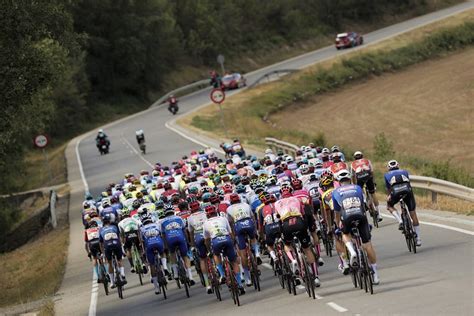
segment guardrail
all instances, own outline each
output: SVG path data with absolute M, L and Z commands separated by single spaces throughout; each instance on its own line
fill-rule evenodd
M 296 69 L 283 69 L 279 70 L 275 70 L 267 73 L 263 75 L 253 83 L 252 84 L 248 86 L 248 88 L 252 88 L 260 83 L 262 80 L 266 79 L 269 81 L 271 76 L 275 74 L 279 77 L 289 73 L 293 73 L 299 71 Z
M 474 202 L 474 189 L 451 182 L 435 178 L 423 176 L 411 175 L 410 180 L 413 187 L 426 190 L 431 191 L 433 204 L 437 202 L 437 193 L 454 197 L 468 201 Z M 269 138 L 265 138 L 265 142 L 270 149 L 277 150 L 281 149 L 284 153 L 294 155 L 299 148 L 298 146 L 293 144 L 276 139 L 267 137 Z
M 210 87 L 209 83 L 211 79 L 204 79 L 199 81 L 198 81 L 179 88 L 173 90 L 169 92 L 161 97 L 150 106 L 151 107 L 157 106 L 161 104 L 166 102 L 170 95 L 183 95 L 187 94 L 186 92 L 190 90 L 190 92 L 197 90 L 206 89 L 204 88 Z

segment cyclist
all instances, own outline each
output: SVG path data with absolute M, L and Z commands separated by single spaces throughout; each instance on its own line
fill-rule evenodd
M 241 283 L 241 274 L 239 270 L 239 266 L 234 246 L 234 241 L 235 239 L 228 221 L 226 217 L 218 216 L 218 211 L 214 205 L 207 205 L 205 209 L 206 213 L 207 219 L 203 226 L 203 232 L 205 239 L 206 245 L 209 251 L 214 254 L 214 260 L 216 263 L 217 268 L 220 275 L 220 282 L 221 284 L 225 283 L 225 273 L 220 256 L 221 252 L 227 257 L 232 266 L 233 271 L 235 275 L 237 283 L 239 287 L 240 295 L 245 295 L 245 290 Z
M 131 250 L 134 243 L 138 250 L 140 250 L 139 229 L 141 225 L 139 221 L 134 218 L 130 217 L 130 210 L 125 209 L 121 211 L 122 220 L 118 223 L 118 227 L 120 232 L 121 240 L 124 246 L 123 247 L 131 267 L 131 273 L 135 273 L 135 268 L 133 263 Z
M 100 229 L 97 221 L 92 220 L 87 223 L 84 233 L 85 249 L 87 253 L 89 258 L 91 258 L 93 262 L 93 267 L 95 275 L 99 283 L 102 281 L 99 277 L 97 258 L 100 253 L 101 253 L 99 237 L 99 231 Z
M 169 275 L 167 268 L 167 261 L 166 256 L 163 256 L 164 250 L 164 243 L 160 235 L 160 230 L 159 225 L 153 222 L 151 216 L 148 216 L 143 219 L 141 228 L 140 229 L 140 242 L 146 254 L 147 262 L 150 268 L 152 278 L 152 282 L 154 285 L 155 294 L 160 294 L 160 288 L 158 282 L 157 273 L 155 265 L 155 251 L 160 255 L 161 261 L 165 274 Z
M 101 249 L 105 256 L 107 260 L 109 265 L 108 269 L 111 282 L 111 287 L 112 289 L 116 287 L 113 268 L 112 263 L 112 256 L 115 254 L 117 258 L 117 262 L 120 272 L 122 279 L 122 284 L 127 284 L 124 268 L 122 264 L 122 256 L 123 258 L 122 246 L 119 237 L 119 231 L 117 227 L 111 223 L 111 214 L 105 214 L 102 218 L 102 222 L 104 226 L 100 229 L 99 234 L 99 238 L 101 245 Z
M 170 255 L 170 259 L 172 263 L 172 268 L 175 279 L 179 279 L 177 268 L 176 257 L 175 252 L 178 247 L 185 266 L 190 285 L 196 284 L 194 283 L 190 260 L 188 256 L 187 257 L 188 248 L 185 229 L 186 229 L 185 223 L 180 217 L 175 215 L 175 208 L 170 204 L 165 205 L 165 218 L 160 221 L 160 230 Z
M 274 204 L 276 201 L 276 197 L 265 190 L 264 192 L 260 194 L 260 199 L 263 204 L 259 207 L 258 214 L 258 218 L 259 228 L 262 236 L 265 236 L 265 243 L 269 252 L 270 256 L 274 262 L 277 260 L 276 254 L 274 250 L 274 246 L 276 238 L 280 235 L 280 229 L 279 220 L 276 215 Z
M 342 238 L 350 254 L 350 263 L 354 266 L 358 265 L 357 256 L 352 240 L 351 233 L 353 228 L 357 227 L 362 241 L 362 245 L 367 252 L 368 260 L 371 266 L 373 273 L 373 284 L 379 284 L 380 280 L 377 272 L 376 259 L 376 254 L 371 242 L 371 237 L 369 225 L 365 213 L 364 198 L 362 190 L 360 186 L 351 183 L 351 173 L 347 170 L 341 170 L 336 176 L 336 180 L 342 185 L 332 191 L 332 198 L 335 215 L 335 221 L 337 225 L 341 230 L 342 234 Z
M 421 246 L 420 230 L 419 223 L 416 211 L 416 204 L 414 195 L 410 183 L 409 175 L 408 171 L 399 168 L 399 163 L 395 160 L 390 160 L 387 165 L 388 172 L 384 174 L 386 188 L 388 193 L 387 204 L 387 208 L 399 223 L 399 229 L 402 230 L 403 228 L 402 220 L 398 211 L 394 206 L 402 199 L 405 203 L 407 207 L 411 217 L 416 235 L 416 246 Z
M 321 284 L 318 276 L 315 257 L 311 248 L 311 239 L 308 230 L 307 224 L 304 218 L 305 211 L 303 205 L 298 198 L 292 196 L 293 189 L 289 186 L 283 186 L 281 189 L 281 199 L 275 203 L 275 209 L 282 223 L 281 230 L 284 237 L 285 247 L 285 251 L 292 263 L 293 270 L 296 270 L 297 262 L 293 255 L 290 246 L 293 240 L 293 236 L 296 236 L 300 242 L 309 264 L 315 277 L 315 284 L 318 288 Z
M 145 142 L 145 138 L 144 131 L 142 129 L 135 131 L 136 135 L 136 139 L 139 146 L 143 143 Z
M 381 222 L 382 218 L 379 211 L 379 202 L 375 193 L 376 191 L 376 185 L 374 181 L 373 168 L 370 160 L 366 159 L 361 151 L 356 151 L 353 155 L 354 160 L 351 164 L 350 169 L 353 178 L 353 182 L 363 188 L 365 184 L 369 193 L 373 201 L 379 222 Z
M 212 288 L 209 283 L 206 260 L 206 254 L 207 254 L 204 236 L 203 233 L 203 227 L 204 223 L 207 219 L 205 211 L 201 209 L 200 205 L 197 199 L 192 195 L 187 197 L 191 214 L 187 219 L 188 223 L 188 229 L 190 237 L 190 243 L 197 251 L 199 258 L 199 262 L 202 273 L 204 278 L 206 289 L 208 294 L 212 294 Z
M 249 267 L 249 263 L 247 259 L 246 251 L 247 243 L 246 244 L 247 236 L 250 240 L 250 244 L 257 260 L 257 264 L 261 264 L 262 262 L 260 255 L 259 243 L 257 242 L 256 223 L 254 215 L 249 204 L 241 202 L 240 196 L 236 193 L 232 193 L 229 198 L 231 204 L 227 209 L 227 213 L 230 224 L 234 227 L 234 231 L 236 236 L 239 255 L 241 259 L 245 277 L 246 286 L 252 286 Z

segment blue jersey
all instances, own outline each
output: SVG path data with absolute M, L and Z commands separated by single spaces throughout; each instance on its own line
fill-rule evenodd
M 164 218 L 161 222 L 160 231 L 167 239 L 171 238 L 180 237 L 185 238 L 185 232 L 184 234 L 185 225 L 184 221 L 178 216 L 175 215 Z
M 107 207 L 100 212 L 100 217 L 103 219 L 106 214 L 109 214 L 110 218 L 110 222 L 113 224 L 117 224 L 118 222 L 118 211 L 111 207 Z
M 408 171 L 404 170 L 396 169 L 398 170 L 392 170 L 384 174 L 385 183 L 387 190 L 391 189 L 393 185 L 403 183 L 409 183 L 410 181 L 409 179 L 409 175 Z
M 162 242 L 162 240 L 160 234 L 160 229 L 158 224 L 154 223 L 150 223 L 140 228 L 142 239 L 146 248 L 149 244 L 153 244 L 158 242 Z
M 354 214 L 364 214 L 364 199 L 363 192 L 360 186 L 352 184 L 349 185 L 344 185 L 333 190 L 332 192 L 332 196 L 334 211 L 339 212 L 344 219 L 347 216 Z
M 108 225 L 101 228 L 100 227 L 99 238 L 100 242 L 104 244 L 104 248 L 112 245 L 120 245 L 119 232 L 119 228 L 118 230 L 117 226 L 112 225 Z

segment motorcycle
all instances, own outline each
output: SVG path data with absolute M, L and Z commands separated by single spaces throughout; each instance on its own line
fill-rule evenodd
M 146 154 L 146 146 L 145 141 L 141 141 L 139 145 L 139 147 L 142 153 L 145 154 Z
M 99 151 L 101 155 L 104 155 L 109 153 L 109 146 L 108 142 L 104 139 L 101 139 L 99 142 Z
M 176 112 L 177 114 L 179 109 L 178 105 L 178 101 L 175 100 L 174 102 L 170 102 L 169 107 L 168 105 L 168 110 L 172 113 L 174 114 L 172 115 L 176 115 Z

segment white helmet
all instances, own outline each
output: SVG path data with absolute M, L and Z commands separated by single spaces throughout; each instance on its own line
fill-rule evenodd
M 338 146 L 337 145 L 334 145 L 333 147 L 332 145 L 331 152 L 339 152 L 340 150 Z
M 99 129 L 98 132 L 99 133 L 104 133 L 104 130 L 103 129 Z
M 289 163 L 293 162 L 294 161 L 293 157 L 289 156 L 285 158 L 286 162 Z
M 265 153 L 266 155 L 271 154 L 273 153 L 272 149 L 268 148 L 265 150 Z
M 399 163 L 395 160 L 390 160 L 387 164 L 387 168 L 388 170 L 392 170 L 399 169 Z
M 300 170 L 302 174 L 307 174 L 309 172 L 309 168 L 307 164 L 302 164 L 301 166 L 300 164 L 299 170 Z
M 323 154 L 329 154 L 330 152 L 328 148 L 323 148 L 322 151 Z
M 335 179 L 340 182 L 343 180 L 351 180 L 351 174 L 347 169 L 343 169 L 341 170 L 335 174 Z

